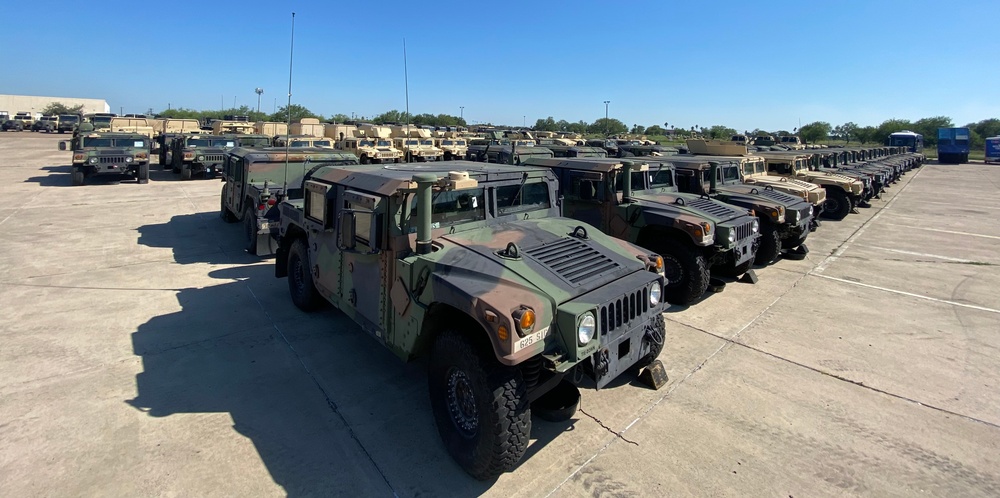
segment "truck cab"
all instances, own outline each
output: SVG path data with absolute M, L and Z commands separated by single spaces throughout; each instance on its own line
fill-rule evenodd
M 302 197 L 302 180 L 309 170 L 320 165 L 349 165 L 358 164 L 358 158 L 352 154 L 333 151 L 325 148 L 296 148 L 286 153 L 284 147 L 252 148 L 240 146 L 227 151 L 220 178 L 224 184 L 221 191 L 220 213 L 223 220 L 232 223 L 239 221 L 243 222 L 245 250 L 252 255 L 263 256 L 274 254 L 277 248 L 278 221 L 279 215 L 277 204 L 286 198 L 297 199 Z

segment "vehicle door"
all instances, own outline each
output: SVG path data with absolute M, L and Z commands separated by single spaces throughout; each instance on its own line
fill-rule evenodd
M 607 198 L 607 186 L 606 177 L 598 172 L 563 169 L 559 171 L 562 201 L 563 216 L 579 220 L 599 228 L 605 231 L 607 224 L 605 218 L 606 211 L 604 204 Z
M 224 201 L 231 211 L 239 216 L 244 208 L 242 204 L 244 197 L 245 179 L 247 175 L 247 161 L 243 158 L 233 155 L 228 155 L 227 159 L 224 165 L 224 173 L 223 177 L 226 184 L 224 188 Z
M 326 279 L 339 279 L 339 287 L 343 302 L 342 310 L 353 315 L 365 330 L 376 336 L 383 343 L 386 339 L 386 307 L 389 300 L 388 291 L 392 286 L 388 279 L 388 266 L 380 260 L 387 255 L 382 250 L 386 227 L 385 218 L 387 199 L 382 196 L 337 185 L 336 222 L 338 235 L 337 249 L 341 262 L 338 274 L 327 274 Z M 353 308 L 353 313 L 346 310 Z

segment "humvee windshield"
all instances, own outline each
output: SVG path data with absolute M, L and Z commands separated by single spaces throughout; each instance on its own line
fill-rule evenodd
M 432 195 L 432 212 L 431 219 L 433 228 L 456 225 L 464 222 L 485 220 L 485 188 L 472 188 L 470 189 L 436 191 Z M 416 211 L 417 199 L 414 195 L 411 202 L 410 220 L 416 220 Z M 410 231 L 416 231 L 415 226 L 411 226 Z
M 429 146 L 433 146 L 433 141 L 431 140 L 423 140 L 419 143 L 422 145 Z
M 231 139 L 188 139 L 185 146 L 192 147 L 235 147 L 235 142 Z
M 733 181 L 737 182 L 741 179 L 740 177 L 739 168 L 734 165 L 722 168 L 723 177 L 724 181 Z
M 661 166 L 658 169 L 646 172 L 648 176 L 650 188 L 674 187 L 674 177 L 673 179 L 674 172 L 672 169 Z M 632 183 L 636 183 L 634 179 Z
M 449 145 L 464 146 L 466 141 L 447 140 L 443 140 L 441 145 Z
M 289 147 L 309 147 L 310 143 L 307 141 L 298 140 L 294 140 L 289 143 Z
M 538 209 L 548 209 L 551 205 L 549 195 L 548 183 L 543 182 L 537 182 L 520 185 L 510 185 L 498 187 L 496 191 L 497 203 L 499 214 L 507 214 L 521 212 Z
M 96 137 L 92 138 L 84 137 L 81 147 L 145 147 L 145 141 L 131 138 L 118 138 Z
M 74 115 L 60 115 L 59 118 L 61 121 L 68 122 L 76 122 L 79 120 L 78 116 Z
M 239 143 L 243 146 L 257 147 L 270 145 L 269 139 L 261 137 L 257 138 L 241 138 Z
M 419 145 L 419 144 L 418 140 L 407 140 L 403 142 L 406 145 Z
M 380 140 L 376 143 L 378 147 L 391 147 L 391 143 L 389 141 L 385 140 Z M 366 142 L 370 144 L 372 142 Z
M 111 117 L 101 116 L 96 116 L 91 118 L 91 122 L 95 124 L 105 124 L 110 125 Z

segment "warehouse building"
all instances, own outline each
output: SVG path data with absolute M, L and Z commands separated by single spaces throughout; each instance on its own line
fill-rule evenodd
M 98 99 L 66 97 L 33 96 L 0 94 L 0 111 L 6 111 L 12 116 L 19 112 L 31 112 L 39 115 L 44 108 L 54 102 L 58 102 L 70 107 L 83 105 L 83 113 L 104 112 L 110 112 L 110 108 L 105 99 Z

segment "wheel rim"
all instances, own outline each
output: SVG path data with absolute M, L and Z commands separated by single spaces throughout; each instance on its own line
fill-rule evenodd
M 826 204 L 823 211 L 836 212 L 839 210 L 839 202 L 835 199 L 829 198 L 825 201 Z
M 470 380 L 467 374 L 463 371 L 452 368 L 448 373 L 447 384 L 447 402 L 449 414 L 454 424 L 461 434 L 466 437 L 473 437 L 478 429 L 478 412 Z
M 666 255 L 664 257 L 664 274 L 667 279 L 667 287 L 673 287 L 680 283 L 684 276 L 684 270 L 678 259 L 672 256 Z

